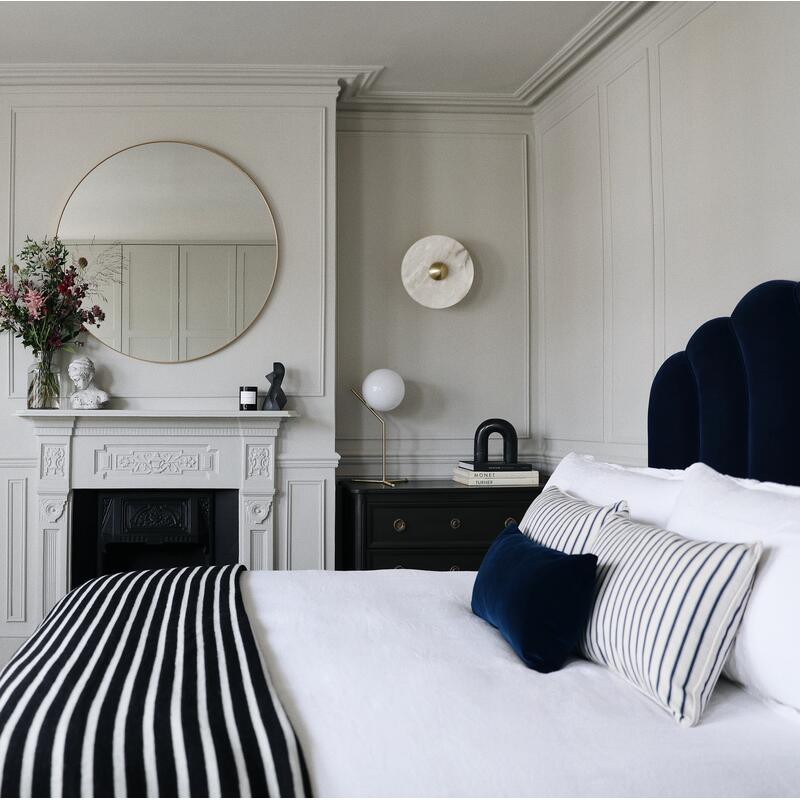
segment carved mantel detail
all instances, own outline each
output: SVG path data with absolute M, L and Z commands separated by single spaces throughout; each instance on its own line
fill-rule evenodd
M 246 475 L 248 479 L 257 478 L 268 478 L 270 475 L 270 448 L 265 446 L 248 445 L 247 450 L 247 471 Z
M 59 445 L 43 445 L 41 451 L 41 457 L 40 474 L 42 478 L 61 478 L 65 477 L 65 463 L 66 459 L 65 448 Z
M 135 474 L 160 474 L 164 473 L 177 474 L 198 469 L 199 461 L 197 454 L 186 454 L 181 451 L 134 451 L 129 454 L 117 456 L 114 467 L 116 471 L 126 471 Z
M 60 520 L 64 512 L 67 501 L 67 497 L 51 498 L 43 497 L 40 501 L 40 512 L 42 520 L 49 524 L 54 524 Z
M 116 474 L 125 474 L 135 476 L 170 475 L 181 475 L 194 472 L 199 473 L 216 471 L 216 451 L 209 448 L 186 447 L 182 448 L 135 448 L 107 445 L 95 452 L 95 471 L 101 475 Z
M 272 500 L 263 501 L 261 500 L 248 500 L 246 504 L 248 519 L 250 523 L 260 525 L 266 520 L 270 513 L 272 506 Z

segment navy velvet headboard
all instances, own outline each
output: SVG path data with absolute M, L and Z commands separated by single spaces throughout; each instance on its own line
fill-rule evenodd
M 713 319 L 701 326 L 690 339 L 685 350 L 669 357 L 657 372 L 651 388 L 648 416 L 649 465 L 654 467 L 683 468 L 699 460 L 728 475 L 800 485 L 800 283 L 776 279 L 755 287 L 743 297 L 729 317 Z

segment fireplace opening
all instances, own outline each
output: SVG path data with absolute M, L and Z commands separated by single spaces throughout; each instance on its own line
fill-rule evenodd
M 75 490 L 73 500 L 71 570 L 71 587 L 76 586 L 94 577 L 123 571 L 181 566 L 207 566 L 234 563 L 238 560 L 238 490 L 93 490 Z

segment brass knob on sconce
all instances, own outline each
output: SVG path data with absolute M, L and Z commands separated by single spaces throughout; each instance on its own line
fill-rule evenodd
M 430 265 L 428 269 L 429 276 L 435 281 L 440 281 L 447 278 L 449 270 L 447 264 L 437 261 Z

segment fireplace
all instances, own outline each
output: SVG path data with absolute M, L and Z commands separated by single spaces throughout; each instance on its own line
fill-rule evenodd
M 238 490 L 126 490 L 110 491 L 80 489 L 74 491 L 72 505 L 72 528 L 71 587 L 100 575 L 139 569 L 192 566 L 209 566 L 237 562 L 238 556 Z
M 273 569 L 275 554 L 273 505 L 276 492 L 276 440 L 281 423 L 297 414 L 293 411 L 71 410 L 23 410 L 16 413 L 32 423 L 37 440 L 38 478 L 36 483 L 37 523 L 41 567 L 28 576 L 40 587 L 42 612 L 47 613 L 80 575 L 143 566 L 163 566 L 174 558 L 181 563 L 205 563 L 206 559 L 241 562 L 251 569 Z M 101 497 L 111 502 L 112 519 L 125 519 L 118 508 L 131 508 L 137 492 L 157 497 L 162 491 L 170 493 L 178 527 L 157 526 L 147 531 L 129 523 L 103 528 Z M 201 495 L 209 496 L 208 529 L 202 527 Z M 192 515 L 193 525 L 180 527 L 180 515 Z M 192 499 L 197 491 L 197 510 L 192 513 Z M 142 526 L 149 515 L 145 509 L 139 519 Z M 153 502 L 164 504 L 164 496 Z

